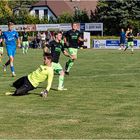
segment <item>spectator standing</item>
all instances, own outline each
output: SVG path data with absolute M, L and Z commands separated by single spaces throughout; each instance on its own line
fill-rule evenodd
M 45 32 L 42 32 L 41 35 L 41 46 L 44 50 L 46 43 L 46 36 Z

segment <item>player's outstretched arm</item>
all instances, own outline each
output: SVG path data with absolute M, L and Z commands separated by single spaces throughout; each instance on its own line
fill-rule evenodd
M 17 40 L 17 47 L 20 48 L 21 47 L 21 43 L 19 42 L 21 42 L 19 37 Z
M 52 84 L 54 73 L 52 70 L 50 73 L 49 71 L 48 78 L 48 83 L 46 89 L 40 93 L 41 96 L 46 98 L 47 97 Z
M 87 39 L 82 39 L 84 38 L 79 37 L 79 41 L 83 42 L 87 42 Z
M 70 55 L 65 49 L 63 52 L 64 55 L 71 58 L 71 59 L 75 59 L 75 56 L 74 55 Z

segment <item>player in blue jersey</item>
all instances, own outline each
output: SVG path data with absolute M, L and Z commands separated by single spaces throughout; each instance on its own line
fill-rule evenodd
M 6 72 L 6 68 L 10 63 L 10 66 L 13 78 L 15 76 L 16 76 L 14 68 L 14 58 L 16 51 L 16 39 L 17 41 L 17 46 L 20 47 L 20 40 L 18 34 L 18 32 L 14 30 L 13 29 L 14 24 L 11 22 L 9 22 L 8 25 L 8 31 L 5 31 L 3 34 L 3 38 L 5 42 L 6 46 L 7 54 L 9 58 L 9 60 L 4 64 L 3 68 L 4 72 Z
M 123 50 L 125 48 L 125 44 L 126 36 L 124 29 L 122 27 L 120 35 L 120 46 L 119 50 Z

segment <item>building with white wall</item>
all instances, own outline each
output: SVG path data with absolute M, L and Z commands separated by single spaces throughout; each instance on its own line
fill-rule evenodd
M 86 10 L 89 15 L 90 15 L 91 10 L 92 11 L 94 12 L 97 4 L 97 0 L 91 1 L 72 0 L 60 0 L 62 1 L 58 0 L 46 0 L 44 1 L 40 1 L 32 5 L 30 10 L 30 14 L 36 16 L 40 18 L 38 19 L 47 18 L 49 20 L 50 18 L 57 19 L 57 17 L 58 17 L 64 13 L 74 14 L 75 10 L 75 8 L 78 8 L 80 10 Z

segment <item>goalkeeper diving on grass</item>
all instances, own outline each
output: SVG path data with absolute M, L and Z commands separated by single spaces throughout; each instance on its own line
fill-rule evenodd
M 46 80 L 48 81 L 47 86 L 45 90 L 41 92 L 41 96 L 46 97 L 47 97 L 47 96 L 52 84 L 54 74 L 52 66 L 52 57 L 50 53 L 44 53 L 44 64 L 39 66 L 36 70 L 26 76 L 24 76 L 20 78 L 13 83 L 13 88 L 14 86 L 16 88 L 15 92 L 11 93 L 12 92 L 7 92 L 4 94 L 8 95 L 17 96 L 24 95 L 28 94 L 28 92 L 38 87 L 39 83 L 44 82 Z

